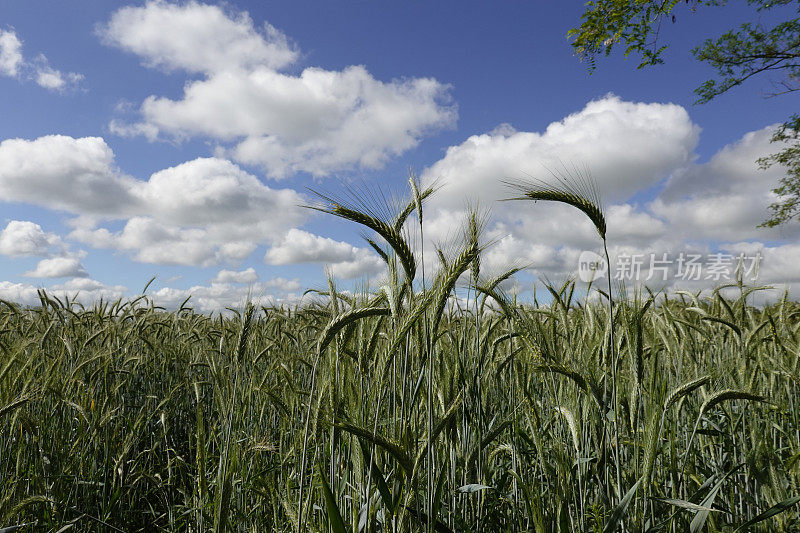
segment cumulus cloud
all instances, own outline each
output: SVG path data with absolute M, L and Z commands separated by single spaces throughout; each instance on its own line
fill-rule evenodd
M 646 246 L 666 236 L 668 227 L 664 221 L 642 210 L 631 204 L 625 203 L 610 206 L 607 210 L 606 215 L 607 223 L 609 228 L 608 233 L 609 239 L 631 245 Z
M 98 31 L 105 43 L 139 55 L 147 66 L 174 70 L 178 69 L 203 73 L 239 68 L 262 66 L 278 69 L 293 63 L 297 58 L 298 52 L 283 34 L 267 23 L 259 31 L 247 13 L 227 13 L 219 6 L 202 4 L 192 1 L 181 5 L 158 1 L 151 1 L 140 7 L 127 6 L 115 12 L 107 24 L 99 27 Z
M 62 243 L 60 237 L 55 234 L 43 231 L 41 226 L 29 221 L 11 220 L 0 233 L 0 254 L 14 257 L 19 256 L 47 256 L 54 247 L 60 247 Z
M 299 206 L 303 201 L 301 195 L 290 189 L 275 189 L 265 186 L 255 177 L 229 161 L 218 158 L 200 158 L 156 172 L 146 182 L 123 174 L 115 165 L 113 152 L 103 139 L 98 137 L 79 138 L 51 135 L 32 140 L 12 139 L 0 142 L 0 200 L 26 203 L 79 215 L 72 222 L 74 228 L 69 237 L 96 247 L 129 251 L 138 261 L 163 264 L 204 265 L 240 260 L 252 253 L 258 244 L 267 241 L 304 221 L 307 215 Z M 104 220 L 127 220 L 122 230 L 114 231 L 99 225 Z
M 133 217 L 127 221 L 123 229 L 117 232 L 112 232 L 105 228 L 88 229 L 78 228 L 69 233 L 69 237 L 97 248 L 109 248 L 130 252 L 135 260 L 140 262 L 165 265 L 206 266 L 229 260 L 241 260 L 254 250 L 256 246 L 255 242 L 237 243 L 222 242 L 210 237 L 210 231 L 200 228 L 187 228 L 163 223 L 151 217 Z
M 72 72 L 63 72 L 52 67 L 44 54 L 40 54 L 33 60 L 25 60 L 22 51 L 22 42 L 13 30 L 0 30 L 0 73 L 9 77 L 29 79 L 46 89 L 54 91 L 62 91 L 68 88 L 75 87 L 83 79 L 83 75 Z
M 126 287 L 119 285 L 108 285 L 96 280 L 85 278 L 76 278 L 59 284 L 55 284 L 45 289 L 47 294 L 55 296 L 63 301 L 66 297 L 85 306 L 91 306 L 100 299 L 113 301 L 123 297 L 127 291 Z M 7 281 L 0 281 L 0 299 L 11 301 L 27 306 L 35 306 L 41 303 L 37 292 L 43 288 L 27 283 L 15 283 Z
M 650 207 L 653 213 L 668 221 L 674 231 L 700 238 L 734 241 L 745 239 L 794 238 L 800 236 L 800 226 L 795 223 L 774 229 L 756 227 L 768 216 L 767 208 L 775 199 L 771 191 L 786 170 L 776 165 L 765 171 L 758 168 L 755 159 L 774 152 L 777 147 L 769 142 L 776 126 L 770 126 L 760 130 L 747 133 L 741 139 L 721 149 L 706 164 L 688 166 L 673 175 Z
M 283 265 L 308 262 L 338 262 L 352 259 L 357 249 L 349 243 L 315 235 L 297 228 L 293 228 L 287 232 L 282 241 L 273 246 L 265 255 L 265 263 L 275 265 Z
M 447 150 L 445 157 L 424 171 L 422 179 L 429 182 L 438 178 L 443 188 L 429 200 L 426 233 L 434 242 L 443 242 L 453 237 L 453 228 L 463 227 L 467 203 L 480 199 L 482 206 L 492 205 L 493 211 L 483 236 L 490 243 L 482 262 L 488 270 L 501 271 L 510 266 L 531 265 L 533 273 L 544 279 L 559 281 L 577 274 L 578 258 L 583 249 L 602 252 L 601 242 L 589 219 L 575 209 L 563 204 L 524 201 L 495 204 L 494 200 L 511 197 L 515 191 L 504 188 L 501 180 L 538 178 L 553 184 L 555 174 L 590 173 L 605 204 L 613 275 L 620 275 L 620 265 L 635 255 L 642 263 L 639 279 L 657 286 L 677 286 L 675 262 L 681 252 L 701 254 L 706 264 L 715 253 L 734 243 L 749 239 L 761 242 L 795 239 L 800 235 L 800 226 L 795 222 L 777 229 L 755 228 L 766 217 L 768 204 L 774 200 L 770 192 L 782 169 L 758 170 L 755 160 L 776 150 L 769 142 L 774 126 L 746 134 L 737 142 L 725 147 L 705 163 L 696 163 L 694 151 L 699 139 L 699 130 L 682 107 L 670 104 L 650 104 L 626 102 L 609 95 L 552 124 L 541 132 L 519 132 L 506 124 L 486 134 L 476 135 Z M 787 269 L 795 251 L 781 247 L 764 247 L 764 279 L 791 281 L 794 275 Z M 661 258 L 665 252 L 673 263 L 667 283 L 659 282 L 649 269 L 651 258 Z M 647 202 L 635 201 L 644 192 L 655 199 Z M 703 278 L 699 284 L 713 285 L 716 280 Z
M 191 297 L 186 305 L 204 313 L 221 312 L 228 308 L 243 308 L 248 301 L 257 306 L 292 306 L 300 301 L 301 296 L 295 293 L 300 284 L 296 280 L 288 281 L 282 278 L 275 278 L 262 282 L 256 282 L 246 286 L 234 283 L 212 281 L 211 285 L 196 285 L 186 289 L 181 289 L 169 287 L 162 288 L 148 295 L 155 303 L 169 309 L 175 309 L 184 302 L 187 298 Z
M 626 102 L 612 95 L 588 103 L 583 109 L 549 125 L 543 132 L 518 132 L 508 125 L 485 134 L 473 135 L 459 145 L 448 148 L 445 157 L 428 168 L 422 176 L 428 179 L 440 178 L 446 190 L 433 201 L 446 202 L 448 207 L 461 207 L 465 198 L 479 198 L 483 202 L 491 202 L 509 197 L 511 192 L 500 181 L 532 178 L 549 179 L 550 170 L 556 172 L 589 169 L 601 195 L 609 202 L 625 201 L 636 192 L 656 184 L 676 168 L 690 161 L 699 138 L 699 130 L 682 107 L 672 104 Z
M 238 233 L 246 237 L 254 232 L 273 232 L 279 225 L 298 223 L 304 219 L 296 205 L 302 203 L 302 198 L 292 189 L 273 189 L 264 185 L 255 177 L 229 161 L 218 158 L 199 158 L 192 161 L 154 173 L 145 184 L 136 188 L 134 194 L 152 215 L 163 221 L 184 225 L 203 225 L 212 224 L 225 226 L 228 234 L 239 229 Z
M 328 264 L 330 274 L 335 278 L 344 279 L 352 279 L 367 278 L 379 274 L 385 270 L 385 263 L 372 253 L 365 249 L 360 249 L 354 259 Z
M 61 135 L 47 135 L 34 140 L 10 139 L 0 142 L 0 199 L 11 202 L 22 202 L 43 207 L 79 214 L 114 215 L 124 215 L 137 209 L 137 199 L 132 196 L 131 191 L 135 184 L 134 180 L 122 176 L 114 165 L 114 154 L 102 138 L 96 137 L 75 138 Z
M 226 13 L 222 8 L 191 2 L 180 5 L 152 0 L 141 7 L 123 7 L 99 30 L 105 42 L 141 56 L 145 65 L 201 73 L 201 79 L 188 81 L 180 101 L 152 94 L 140 105 L 141 122 L 127 123 L 115 119 L 109 127 L 120 135 L 144 135 L 152 139 L 165 135 L 176 138 L 203 137 L 219 141 L 218 153 L 248 164 L 261 165 L 270 177 L 281 178 L 301 171 L 319 176 L 351 167 L 378 168 L 391 158 L 417 145 L 426 133 L 454 125 L 457 112 L 450 103 L 449 88 L 431 77 L 384 81 L 377 80 L 362 66 L 351 66 L 339 71 L 307 67 L 298 76 L 280 70 L 295 62 L 299 54 L 284 35 L 266 23 L 260 31 L 246 13 Z
M 302 287 L 300 280 L 298 278 L 288 279 L 281 277 L 274 278 L 271 278 L 262 283 L 265 288 L 276 289 L 283 292 L 290 292 L 288 293 L 299 291 Z
M 28 306 L 32 306 L 37 305 L 40 301 L 38 296 L 37 287 L 26 283 L 16 283 L 8 281 L 0 281 L 0 299 L 9 301 Z
M 235 283 L 213 281 L 208 285 L 197 285 L 184 289 L 169 287 L 164 287 L 156 291 L 149 291 L 148 296 L 155 304 L 174 310 L 190 297 L 187 306 L 192 307 L 198 312 L 206 313 L 225 312 L 225 308 L 242 308 L 248 300 L 256 306 L 292 306 L 299 302 L 302 296 L 296 293 L 300 288 L 300 281 L 281 278 L 271 278 L 261 282 L 256 282 L 247 286 Z M 130 297 L 128 289 L 120 285 L 110 285 L 84 277 L 70 279 L 64 282 L 43 287 L 27 283 L 17 283 L 6 281 L 0 281 L 0 299 L 11 301 L 28 306 L 36 306 L 40 304 L 38 290 L 45 290 L 47 294 L 57 297 L 63 301 L 65 297 L 89 307 L 100 300 L 112 301 L 122 298 Z
M 496 201 L 514 196 L 516 192 L 503 185 L 503 180 L 536 179 L 553 182 L 553 174 L 589 173 L 607 207 L 610 241 L 637 244 L 652 244 L 668 233 L 662 221 L 628 200 L 638 192 L 656 186 L 676 169 L 691 163 L 700 131 L 682 107 L 670 104 L 627 102 L 610 95 L 589 103 L 581 110 L 551 124 L 543 132 L 522 132 L 505 125 L 489 133 L 471 136 L 459 145 L 448 148 L 444 158 L 423 171 L 423 181 L 439 180 L 441 191 L 429 200 L 428 233 L 434 242 L 446 242 L 451 236 L 452 228 L 464 225 L 466 203 L 480 199 L 481 207 L 493 209 L 486 233 L 487 238 L 497 243 L 486 252 L 498 268 L 506 257 L 506 264 L 531 263 L 554 274 L 563 269 L 565 258 L 579 255 L 575 251 L 595 248 L 599 242 L 596 231 L 588 219 L 569 206 L 525 201 L 497 204 Z
M 236 283 L 243 284 L 252 283 L 260 279 L 254 268 L 251 267 L 241 271 L 220 270 L 213 281 L 217 283 Z
M 358 248 L 348 243 L 312 234 L 294 227 L 286 233 L 282 240 L 274 244 L 267 252 L 264 259 L 267 264 L 276 265 L 285 265 L 301 263 L 323 263 L 328 265 L 332 274 L 336 277 L 347 279 L 374 275 L 382 271 L 385 265 L 373 252 L 364 248 Z
M 760 283 L 778 286 L 793 285 L 800 289 L 800 270 L 796 269 L 800 261 L 800 245 L 792 243 L 788 244 L 770 245 L 757 241 L 732 243 L 722 246 L 723 250 L 735 257 L 744 254 L 749 257 L 754 257 L 757 253 L 760 258 L 757 271 L 757 279 Z
M 63 278 L 65 277 L 78 278 L 88 277 L 88 274 L 78 259 L 73 257 L 57 257 L 53 258 L 40 260 L 35 269 L 24 274 L 26 277 L 37 278 Z

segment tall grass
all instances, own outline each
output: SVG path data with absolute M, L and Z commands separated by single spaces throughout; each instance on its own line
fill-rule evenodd
M 739 297 L 689 295 L 618 298 L 613 308 L 575 298 L 575 285 L 549 286 L 551 304 L 519 304 L 500 290 L 513 271 L 489 277 L 478 264 L 483 245 L 476 216 L 466 219 L 464 235 L 451 252 L 440 251 L 440 269 L 417 281 L 418 247 L 405 227 L 429 194 L 419 189 L 393 213 L 371 212 L 324 196 L 316 207 L 376 231 L 371 239 L 393 273 L 379 291 L 353 295 L 338 291 L 333 280 L 319 298 L 293 309 L 247 307 L 226 317 L 200 315 L 188 307 L 168 313 L 144 297 L 128 302 L 101 302 L 91 309 L 41 293 L 41 305 L 31 308 L 0 302 L 0 527 L 16 526 L 45 531 L 480 531 L 735 531 L 798 531 L 800 524 L 796 504 L 800 495 L 800 434 L 797 405 L 800 395 L 800 305 L 785 298 L 761 309 L 747 303 L 756 288 L 740 287 Z

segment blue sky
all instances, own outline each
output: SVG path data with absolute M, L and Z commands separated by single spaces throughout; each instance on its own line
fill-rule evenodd
M 692 90 L 714 73 L 689 55 L 693 45 L 755 16 L 743 2 L 722 8 L 677 11 L 677 23 L 665 26 L 662 39 L 671 45 L 664 66 L 641 70 L 618 54 L 600 60 L 593 75 L 574 55 L 564 34 L 579 23 L 583 2 L 327 2 L 293 1 L 201 3 L 87 1 L 76 3 L 7 0 L 0 16 L 0 143 L 0 297 L 33 304 L 38 287 L 91 299 L 134 295 L 156 274 L 149 294 L 168 307 L 191 295 L 198 309 L 210 311 L 239 303 L 249 293 L 266 302 L 294 302 L 306 287 L 321 287 L 326 263 L 344 286 L 366 280 L 378 284 L 384 274 L 379 260 L 362 242 L 358 228 L 296 207 L 309 200 L 307 186 L 335 192 L 343 181 L 403 191 L 410 167 L 428 183 L 438 177 L 443 187 L 429 203 L 426 250 L 455 236 L 468 202 L 490 210 L 486 224 L 487 272 L 523 264 L 531 267 L 510 290 L 528 291 L 533 278 L 560 280 L 575 273 L 579 252 L 599 247 L 590 226 L 567 207 L 495 203 L 508 194 L 499 180 L 547 175 L 546 168 L 576 165 L 592 172 L 606 204 L 613 266 L 628 257 L 688 253 L 763 256 L 759 279 L 784 289 L 800 281 L 793 266 L 800 257 L 797 223 L 768 231 L 754 227 L 764 218 L 780 170 L 759 171 L 753 161 L 776 149 L 768 143 L 771 129 L 794 111 L 795 95 L 763 98 L 777 78 L 759 78 L 699 107 Z M 660 285 L 697 289 L 712 286 L 715 279 L 680 279 L 672 275 Z

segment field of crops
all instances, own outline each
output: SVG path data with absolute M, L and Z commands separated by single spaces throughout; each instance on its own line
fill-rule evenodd
M 480 227 L 474 215 L 466 223 L 460 249 L 439 255 L 439 268 L 425 277 L 402 229 L 429 193 L 421 191 L 391 220 L 331 200 L 319 208 L 362 224 L 382 238 L 373 244 L 396 274 L 379 291 L 355 296 L 330 286 L 298 309 L 246 308 L 225 317 L 197 314 L 188 307 L 168 313 L 146 299 L 101 304 L 89 309 L 42 294 L 42 306 L 26 310 L 9 302 L 0 303 L 0 528 L 30 523 L 22 531 L 508 531 L 800 531 L 800 430 L 796 405 L 800 398 L 800 304 L 784 299 L 765 307 L 752 306 L 755 290 L 741 285 L 704 295 L 643 293 L 614 301 L 611 320 L 607 292 L 590 289 L 601 297 L 585 301 L 574 298 L 574 284 L 538 288 L 549 293 L 546 304 L 518 304 L 500 289 L 513 271 L 489 278 L 480 271 Z

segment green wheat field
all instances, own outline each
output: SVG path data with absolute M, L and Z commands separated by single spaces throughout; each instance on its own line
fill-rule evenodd
M 40 306 L 31 309 L 0 301 L 0 532 L 21 531 L 452 532 L 799 531 L 800 471 L 800 304 L 785 297 L 765 306 L 754 305 L 763 288 L 737 283 L 702 293 L 652 293 L 643 287 L 627 293 L 599 282 L 582 298 L 574 282 L 536 285 L 540 301 L 519 302 L 502 290 L 517 268 L 493 277 L 481 271 L 481 216 L 468 216 L 460 240 L 431 259 L 413 245 L 410 236 L 424 237 L 423 202 L 434 191 L 411 182 L 409 201 L 386 211 L 321 195 L 314 208 L 359 224 L 391 273 L 380 289 L 355 293 L 337 290 L 334 279 L 294 309 L 244 306 L 227 314 L 210 316 L 193 312 L 190 301 L 170 313 L 143 296 L 131 301 L 101 302 L 90 308 L 42 293 Z M 585 212 L 598 230 L 599 244 L 605 246 L 606 220 L 596 200 L 569 187 L 547 188 L 519 185 L 520 199 L 558 202 Z

